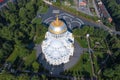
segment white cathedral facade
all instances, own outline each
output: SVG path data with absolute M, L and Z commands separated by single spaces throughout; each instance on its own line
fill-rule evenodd
M 48 32 L 46 32 L 45 39 L 42 43 L 41 48 L 42 46 L 42 52 L 47 62 L 51 65 L 59 65 L 63 63 L 63 64 L 69 62 L 71 56 L 73 56 L 74 50 L 74 38 L 71 32 L 68 31 L 67 28 L 66 24 L 62 21 L 58 19 L 58 16 L 55 21 L 54 19 L 53 23 L 52 21 L 49 27 Z

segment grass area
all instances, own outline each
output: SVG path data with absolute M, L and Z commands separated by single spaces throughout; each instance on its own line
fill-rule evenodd
M 104 42 L 103 39 L 95 37 L 90 36 L 92 37 L 90 37 L 90 42 L 91 48 L 94 48 L 95 44 L 95 42 L 99 42 L 100 43 L 98 47 L 98 49 L 103 48 L 105 48 L 106 47 Z
M 41 25 L 37 25 L 36 28 L 36 37 L 35 35 L 36 39 L 33 41 L 36 43 L 41 43 L 45 38 L 45 33 L 47 32 L 47 28 L 43 25 L 39 24 Z
M 49 8 L 45 6 L 45 7 L 42 8 L 41 13 L 46 13 L 48 9 Z
M 45 35 L 41 36 L 39 34 L 36 38 L 35 42 L 36 44 L 43 43 L 41 42 L 45 39 Z
M 105 37 L 109 34 L 107 32 L 101 29 L 96 29 L 93 27 L 87 26 L 83 26 L 83 28 L 79 29 L 75 29 L 73 30 L 73 34 L 75 38 L 79 43 L 81 47 L 86 48 L 88 47 L 86 38 L 86 34 L 90 34 L 89 41 L 90 39 L 90 45 L 93 50 L 94 47 L 96 42 L 100 43 L 99 48 L 106 48 L 104 41 Z
M 98 72 L 101 67 L 101 63 L 104 61 L 107 56 L 106 51 L 107 53 L 105 41 L 104 40 L 108 34 L 109 33 L 101 29 L 97 29 L 87 26 L 89 27 L 84 27 L 80 29 L 75 29 L 74 28 L 73 33 L 76 37 L 74 38 L 79 42 L 80 46 L 85 47 L 85 44 L 87 48 L 87 43 L 85 35 L 88 33 L 90 34 L 89 41 L 90 39 L 90 45 L 93 50 L 94 50 L 93 56 L 93 60 L 95 71 L 96 76 Z M 76 68 L 77 69 L 82 66 L 84 67 L 85 67 L 86 68 L 80 68 L 80 70 L 87 70 L 88 69 L 89 70 L 92 68 L 88 68 L 84 66 L 86 66 L 86 64 L 83 64 L 82 60 L 81 63 L 79 60 L 79 64 L 78 62 L 75 67 L 74 66 L 72 71 L 76 71 L 77 72 Z M 82 74 L 82 72 L 79 72 L 79 74 Z M 81 66 L 79 66 L 79 65 L 83 65 Z M 95 44 L 98 43 L 100 44 Z M 95 50 L 94 48 L 95 46 Z M 77 64 L 78 66 L 77 68 Z M 87 72 L 89 71 L 85 71 Z M 75 72 L 74 74 L 76 74 Z
M 34 70 L 36 73 L 39 69 L 40 64 L 38 62 L 34 61 L 32 64 Z
M 31 65 L 35 60 L 36 62 L 36 51 L 34 50 L 33 49 L 32 53 L 24 58 L 25 62 L 25 64 L 26 66 Z
M 26 47 L 20 44 L 17 44 L 13 47 L 15 47 L 12 53 L 8 58 L 6 61 L 13 63 L 19 55 L 20 58 L 23 58 L 29 54 L 29 51 L 25 48 Z
M 75 40 L 77 40 L 77 41 L 81 47 L 85 48 L 89 47 L 88 46 L 86 38 L 86 34 L 87 32 L 84 28 L 82 29 L 75 29 L 74 28 L 73 33 Z M 87 28 L 86 26 L 85 28 Z
M 39 24 L 41 24 L 41 18 L 34 18 L 32 21 L 32 23 Z
M 88 46 L 86 38 L 81 39 L 80 37 L 75 37 L 75 41 L 76 39 L 77 41 L 81 47 L 86 48 L 88 48 Z
M 5 73 L 0 74 L 0 80 L 16 80 L 15 76 L 12 75 L 8 73 L 4 72 Z
M 11 55 L 10 55 L 6 61 L 9 62 L 13 63 L 17 57 L 18 56 L 17 52 L 18 52 L 16 49 L 15 47 L 15 49 Z
M 73 74 L 71 75 L 78 76 L 84 76 L 88 77 L 92 76 L 91 66 L 90 62 L 89 55 L 88 53 L 83 53 L 85 54 L 82 54 L 79 60 L 76 65 L 74 65 L 70 70 L 69 68 L 68 72 L 73 72 Z
M 45 7 L 42 8 L 41 13 L 46 13 L 48 9 L 49 8 L 45 6 Z
M 101 63 L 104 61 L 107 56 L 107 54 L 102 52 L 94 52 L 93 60 L 95 67 L 95 71 L 96 75 L 97 73 L 100 68 Z
M 38 12 L 37 10 L 37 14 L 43 14 L 47 12 L 48 8 L 48 6 L 40 6 Z
M 13 63 L 15 60 L 19 55 L 18 52 L 19 54 L 19 50 L 17 46 L 18 45 L 15 45 L 15 49 L 14 50 L 11 54 L 6 61 Z

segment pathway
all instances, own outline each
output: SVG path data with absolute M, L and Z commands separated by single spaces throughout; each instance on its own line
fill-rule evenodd
M 89 50 L 89 55 L 91 64 L 92 70 L 91 68 L 93 76 L 93 77 L 90 78 L 93 80 L 93 78 L 96 80 L 97 78 L 96 74 L 95 73 L 95 69 L 92 56 L 93 56 L 92 52 L 90 51 L 92 50 L 90 46 L 90 44 L 89 37 L 87 37 L 88 49 L 89 49 L 88 52 Z

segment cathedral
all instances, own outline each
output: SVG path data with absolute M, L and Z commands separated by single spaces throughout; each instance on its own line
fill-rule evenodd
M 51 23 L 49 26 L 48 31 L 46 33 L 44 41 L 43 41 L 41 46 L 42 48 L 42 53 L 44 56 L 47 62 L 51 65 L 58 65 L 63 64 L 69 62 L 71 56 L 73 56 L 74 50 L 74 44 L 73 46 L 74 42 L 74 38 L 72 34 L 72 33 L 67 30 L 67 25 L 62 21 L 58 19 L 58 15 L 56 18 L 57 19 L 52 22 Z

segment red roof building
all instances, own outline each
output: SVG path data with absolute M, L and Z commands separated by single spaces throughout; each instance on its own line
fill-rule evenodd
M 86 2 L 80 2 L 80 4 L 79 2 L 80 6 L 86 6 Z
M 86 6 L 87 5 L 86 0 L 79 0 L 79 6 Z
M 1 3 L 5 0 L 0 0 L 0 4 Z

